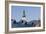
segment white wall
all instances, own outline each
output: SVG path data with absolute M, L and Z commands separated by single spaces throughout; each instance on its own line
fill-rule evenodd
M 0 34 L 2 33 L 3 34 L 5 30 L 4 27 L 5 29 L 5 25 L 4 18 L 5 20 L 4 16 L 5 12 L 4 11 L 5 7 L 4 9 L 4 0 L 0 0 Z
M 5 5 L 5 1 L 4 0 L 0 0 L 0 34 L 6 34 L 4 33 L 5 31 L 5 7 L 4 7 Z M 15 33 L 18 34 L 45 34 L 46 32 L 46 31 L 44 32 L 34 32 L 22 33 Z M 18 1 L 23 1 L 34 2 L 45 2 L 46 4 L 46 0 L 20 0 Z M 19 0 L 15 0 L 17 1 Z M 45 13 L 46 13 L 46 12 L 45 11 Z

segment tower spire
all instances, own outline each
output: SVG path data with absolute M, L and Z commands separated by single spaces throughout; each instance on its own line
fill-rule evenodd
M 23 10 L 23 17 L 25 17 L 25 10 Z

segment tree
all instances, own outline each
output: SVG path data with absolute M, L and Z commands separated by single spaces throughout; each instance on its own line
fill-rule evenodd
M 10 20 L 13 21 L 13 19 Z
M 16 24 L 16 20 L 15 21 L 14 19 L 13 24 Z

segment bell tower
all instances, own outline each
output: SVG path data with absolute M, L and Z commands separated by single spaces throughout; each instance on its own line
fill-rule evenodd
M 23 10 L 23 14 L 22 19 L 24 25 L 27 21 L 25 13 L 25 10 Z

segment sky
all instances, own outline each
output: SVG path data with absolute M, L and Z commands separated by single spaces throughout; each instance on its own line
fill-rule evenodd
M 15 19 L 16 21 L 20 21 L 22 18 L 23 14 L 23 10 L 25 10 L 25 13 L 27 21 L 36 20 L 40 18 L 40 11 L 41 11 L 40 7 L 36 7 L 26 6 L 12 6 L 11 9 L 11 19 Z

